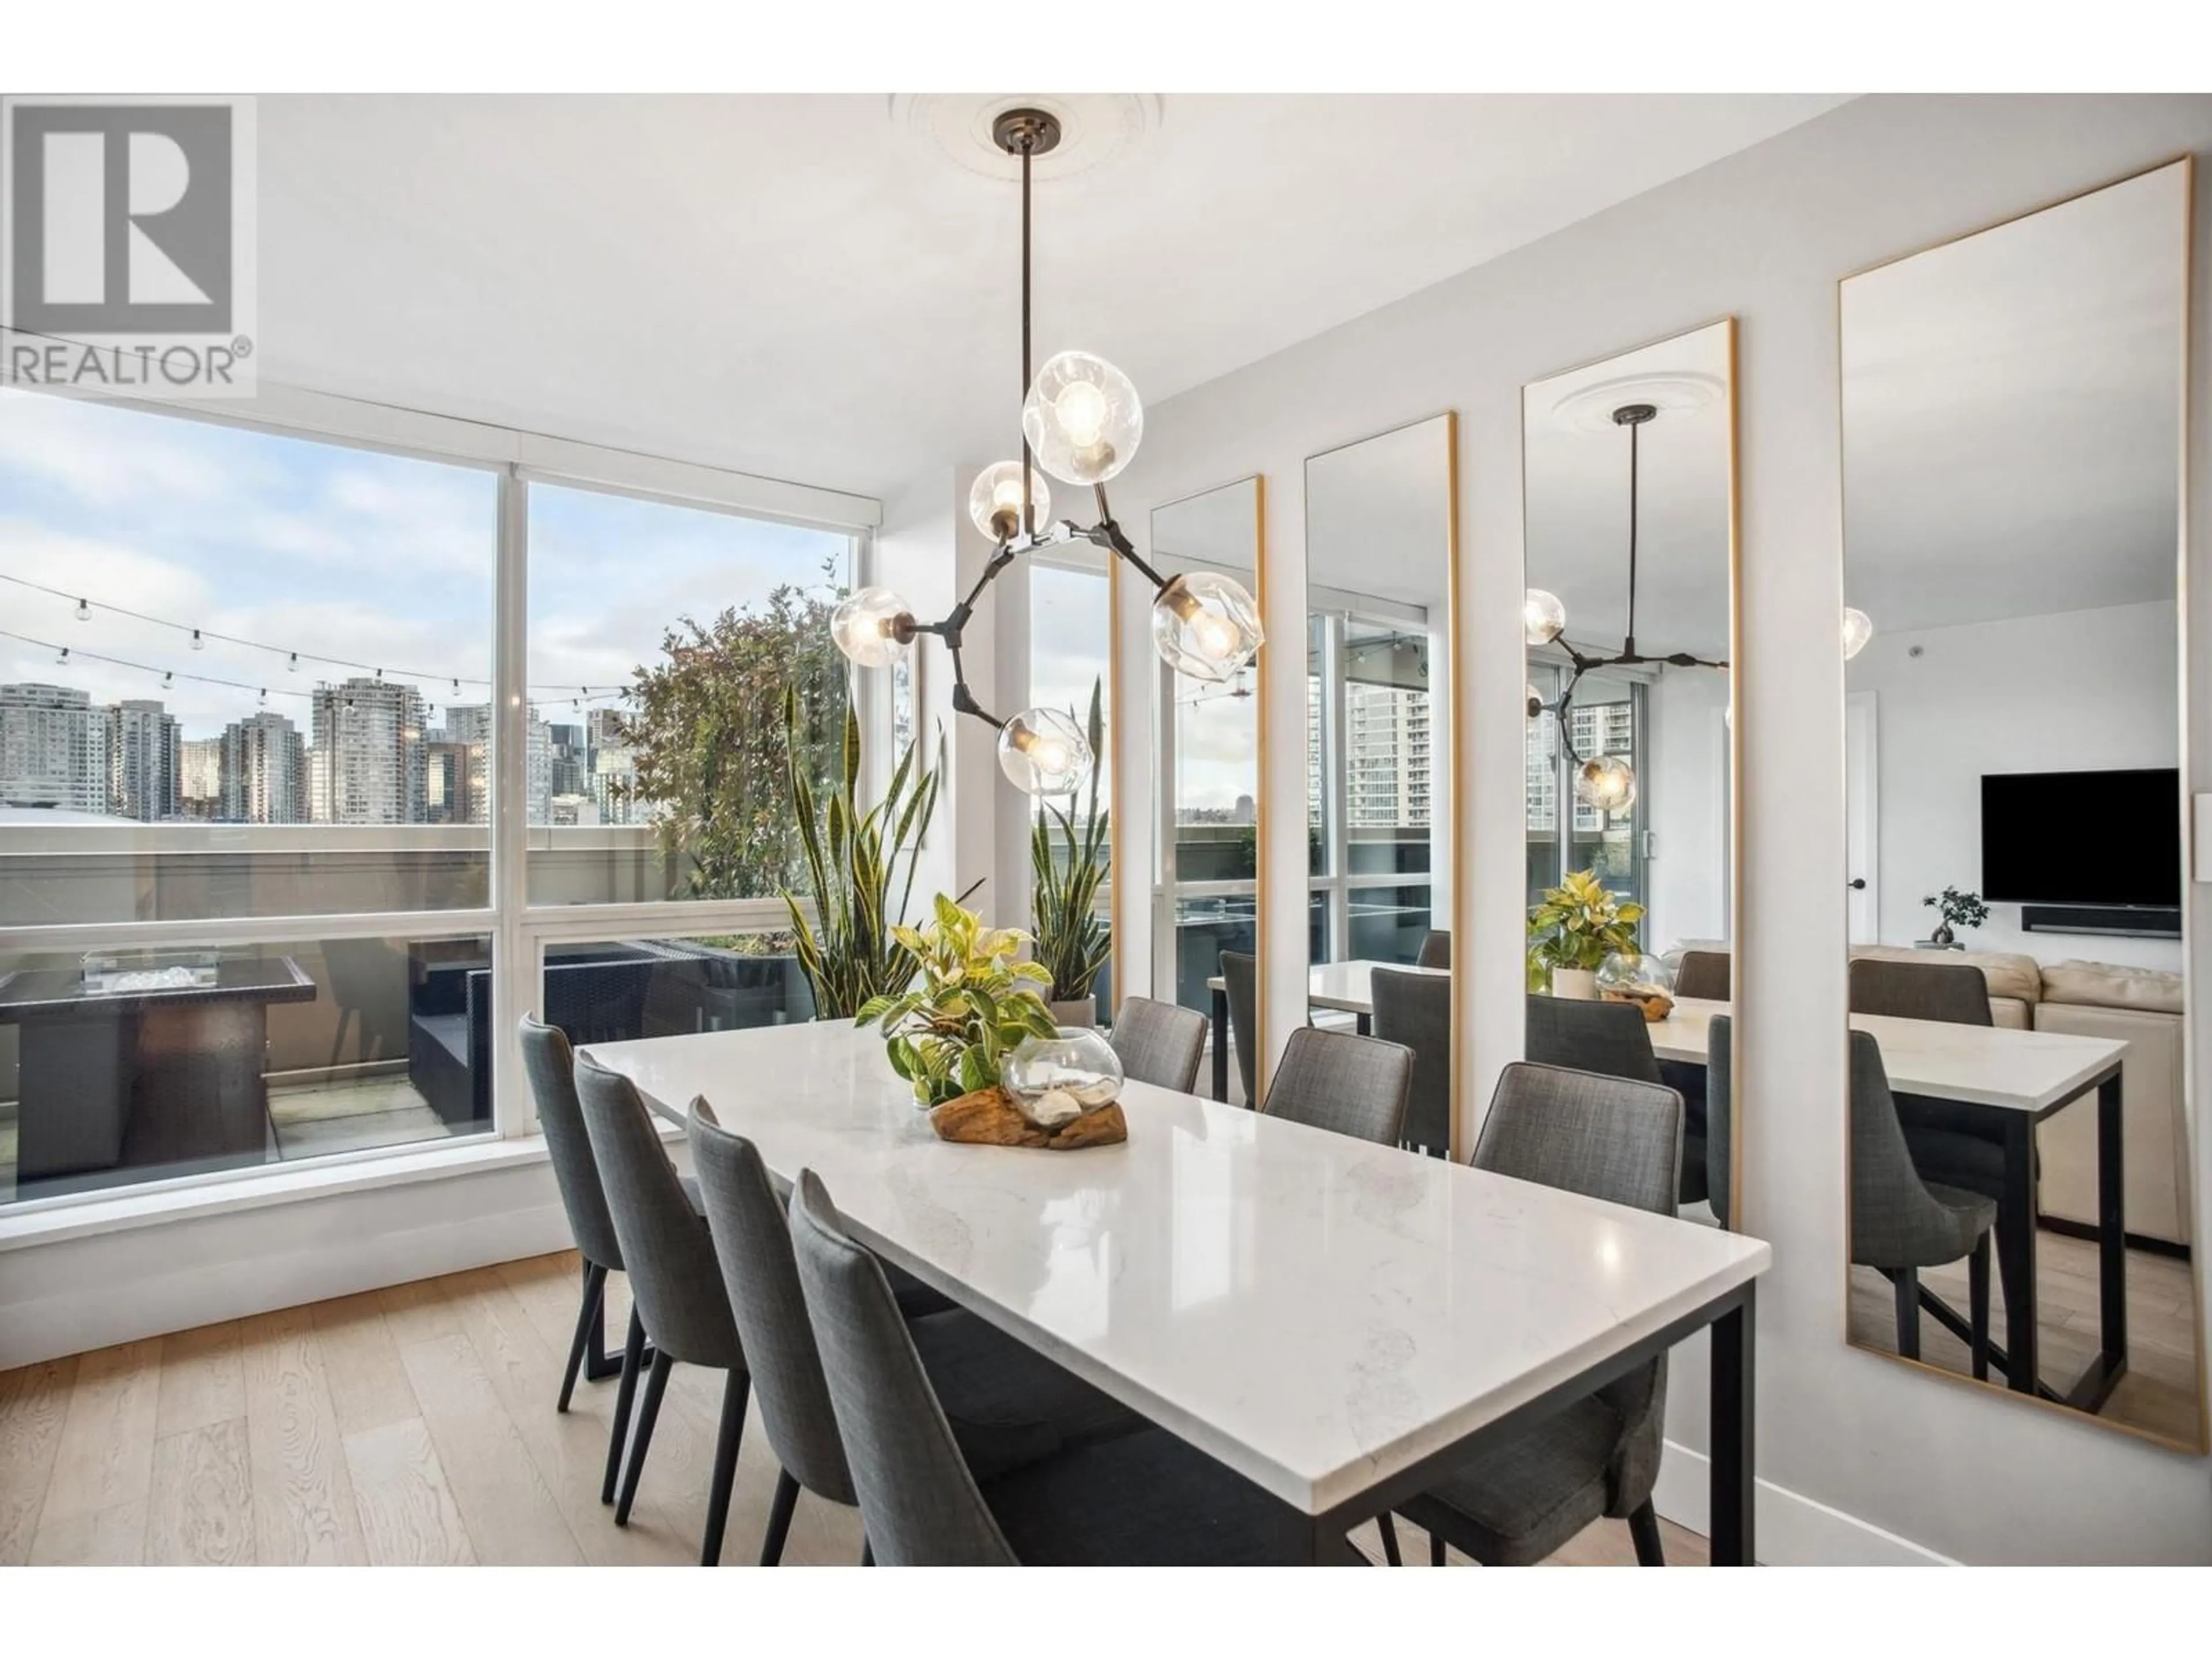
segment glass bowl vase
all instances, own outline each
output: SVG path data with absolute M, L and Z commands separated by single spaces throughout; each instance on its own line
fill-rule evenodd
M 1001 1088 L 1025 1121 L 1036 1128 L 1056 1131 L 1079 1117 L 1115 1103 L 1125 1079 L 1121 1062 L 1105 1036 L 1096 1029 L 1060 1027 L 1054 1038 L 1027 1036 L 1001 1064 Z
M 1633 1003 L 1641 1009 L 1647 1021 L 1655 1022 L 1666 1018 L 1673 1008 L 1674 971 L 1666 962 L 1658 957 L 1633 953 L 1616 953 L 1608 957 L 1596 971 L 1596 988 L 1601 1000 Z

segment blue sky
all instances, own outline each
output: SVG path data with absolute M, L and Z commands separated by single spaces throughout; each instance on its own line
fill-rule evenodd
M 387 678 L 416 678 L 433 703 L 486 701 L 490 672 L 496 483 L 493 473 L 92 404 L 0 392 L 0 569 L 92 599 L 92 621 L 76 621 L 74 601 L 0 583 L 0 628 L 59 646 L 268 688 L 270 707 L 306 724 L 305 691 L 349 671 L 307 662 L 288 673 L 284 655 L 210 641 L 196 652 L 187 633 L 103 612 L 101 601 L 212 631 L 386 667 Z M 777 581 L 820 584 L 824 557 L 845 558 L 848 538 L 837 534 L 538 484 L 532 491 L 530 679 L 534 686 L 611 685 L 656 654 L 663 627 L 686 611 L 706 619 L 725 605 L 760 600 Z M 209 736 L 258 706 L 254 691 L 199 685 L 82 660 L 59 665 L 52 652 L 0 639 L 0 681 L 37 680 L 83 688 L 97 701 L 156 696 L 181 718 L 186 737 Z M 565 696 L 536 692 L 549 720 L 568 714 Z

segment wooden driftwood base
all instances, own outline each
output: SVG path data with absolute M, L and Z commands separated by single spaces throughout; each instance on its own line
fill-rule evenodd
M 939 1137 L 951 1142 L 1061 1150 L 1072 1150 L 1124 1142 L 1127 1135 L 1126 1119 L 1118 1102 L 1075 1119 L 1054 1133 L 1031 1126 L 1000 1090 L 995 1087 L 968 1093 L 931 1109 L 930 1121 Z

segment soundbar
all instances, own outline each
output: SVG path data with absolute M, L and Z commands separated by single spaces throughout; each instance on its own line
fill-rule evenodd
M 2022 905 L 2021 923 L 2024 931 L 2132 937 L 2179 939 L 2183 935 L 2179 908 L 2060 906 Z

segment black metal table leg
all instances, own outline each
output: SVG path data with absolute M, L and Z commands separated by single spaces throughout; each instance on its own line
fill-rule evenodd
M 2126 1301 L 2126 1250 L 2121 1073 L 2116 1073 L 2098 1085 L 2097 1114 L 2099 1194 L 2100 1299 L 2099 1352 L 2064 1396 L 2066 1404 L 2093 1413 L 2100 1410 L 2129 1366 Z
M 2032 1394 L 2037 1390 L 2039 1341 L 2036 1281 L 2036 1217 L 2034 1159 L 2034 1123 L 2027 1112 L 2014 1111 L 2005 1114 L 2002 1183 L 1996 1231 L 2001 1263 L 2000 1277 L 2006 1289 L 2007 1325 L 2004 1362 L 2009 1389 Z
M 1754 1565 L 1755 1286 L 1747 1284 L 1739 1305 L 1714 1322 L 1711 1327 L 1710 1454 L 1710 1558 L 1715 1566 Z
M 1212 1079 L 1213 1098 L 1224 1103 L 1228 1102 L 1229 1026 L 1228 1003 L 1225 988 L 1216 988 L 1211 993 L 1212 1036 Z

